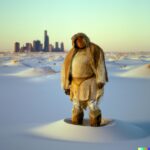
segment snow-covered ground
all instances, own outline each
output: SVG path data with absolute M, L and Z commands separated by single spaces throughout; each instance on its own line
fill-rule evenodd
M 100 106 L 104 117 L 113 121 L 107 125 L 95 128 L 86 124 L 83 126 L 78 126 L 70 124 L 67 118 L 71 117 L 72 104 L 67 95 L 65 95 L 60 86 L 60 69 L 66 53 L 23 53 L 19 54 L 11 53 L 0 53 L 0 150 L 29 150 L 74 149 L 102 149 L 125 150 L 136 149 L 141 146 L 146 147 L 150 146 L 150 64 L 150 52 L 122 53 L 108 52 L 110 53 L 105 53 L 108 72 L 109 80 L 105 87 L 105 91 L 104 95 L 101 99 Z M 85 113 L 85 118 L 88 119 L 88 109 Z

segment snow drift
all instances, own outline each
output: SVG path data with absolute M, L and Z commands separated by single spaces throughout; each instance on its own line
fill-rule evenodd
M 8 74 L 4 74 L 2 75 L 9 76 L 24 77 L 37 77 L 42 76 L 49 75 L 57 73 L 57 72 L 50 68 L 48 68 L 50 69 L 46 68 L 42 67 L 44 68 L 29 68 L 25 69 L 22 71 L 21 71 L 14 73 Z
M 126 72 L 122 73 L 115 74 L 118 76 L 123 77 L 141 78 L 150 78 L 150 64 L 145 64 L 140 66 L 139 66 Z
M 15 60 L 10 60 L 2 65 L 6 66 L 15 66 L 20 65 L 20 62 L 19 61 L 14 59 Z
M 33 135 L 36 136 L 43 138 L 45 138 L 57 140 L 76 141 L 81 142 L 87 142 L 98 143 L 105 142 L 103 143 L 111 142 L 109 143 L 117 141 L 126 140 L 136 139 L 148 136 L 146 132 L 141 128 L 133 124 L 118 120 L 109 120 L 103 119 L 103 121 L 102 126 L 98 127 L 92 127 L 88 125 L 88 121 L 86 120 L 84 120 L 84 124 L 82 125 L 72 125 L 70 119 L 64 119 L 52 123 L 31 129 L 28 132 Z

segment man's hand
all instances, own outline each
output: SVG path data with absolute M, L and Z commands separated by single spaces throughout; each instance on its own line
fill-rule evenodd
M 70 89 L 65 89 L 65 93 L 66 95 L 70 95 Z
M 97 84 L 99 89 L 103 88 L 105 84 L 105 83 L 100 82 L 100 83 Z

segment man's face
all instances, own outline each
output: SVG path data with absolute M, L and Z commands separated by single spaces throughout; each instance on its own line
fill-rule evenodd
M 86 45 L 85 41 L 83 37 L 78 37 L 76 41 L 76 43 L 77 47 L 81 49 L 86 47 Z

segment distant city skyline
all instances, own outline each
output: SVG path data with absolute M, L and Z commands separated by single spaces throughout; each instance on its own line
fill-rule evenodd
M 68 50 L 72 47 L 71 38 L 75 33 L 81 32 L 85 33 L 89 37 L 91 41 L 99 45 L 106 51 L 150 51 L 150 29 L 149 31 L 150 23 L 150 0 L 81 0 L 37 0 L 0 0 L 0 16 L 1 20 L 0 31 L 0 51 L 7 50 L 13 51 L 15 41 L 20 41 L 20 45 L 23 45 L 24 43 L 28 43 L 34 39 L 38 38 L 44 44 L 43 37 L 43 30 L 47 29 L 48 33 L 49 32 L 51 43 L 59 42 L 63 41 L 65 45 L 66 50 Z
M 39 40 L 33 40 L 32 44 L 31 42 L 27 42 L 21 46 L 19 41 L 16 41 L 14 44 L 14 52 L 42 52 L 40 51 L 47 52 L 63 52 L 65 51 L 64 47 L 64 43 L 62 41 L 59 45 L 59 42 L 56 41 L 55 44 L 55 46 L 50 42 L 49 37 L 47 30 L 44 30 L 44 36 L 43 38 L 44 44 L 41 44 L 43 43 Z

